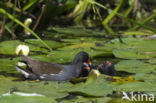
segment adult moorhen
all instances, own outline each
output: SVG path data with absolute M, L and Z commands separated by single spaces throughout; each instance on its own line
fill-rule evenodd
M 89 59 L 89 57 L 88 53 L 81 51 L 83 52 L 79 52 L 75 57 L 72 63 L 70 64 L 72 65 L 63 65 L 55 63 L 43 62 L 32 59 L 26 56 L 21 56 L 23 59 L 27 64 L 29 69 L 22 69 L 21 67 L 17 66 L 16 67 L 17 70 L 23 74 L 25 78 L 33 80 L 40 79 L 40 80 L 53 81 L 63 81 L 70 80 L 72 78 L 77 78 L 81 75 L 83 63 L 88 63 Z

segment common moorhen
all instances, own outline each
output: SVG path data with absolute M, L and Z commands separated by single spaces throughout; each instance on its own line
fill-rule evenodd
M 75 78 L 79 77 L 82 71 L 83 62 L 84 63 L 88 63 L 89 59 L 89 57 L 88 53 L 81 51 L 83 52 L 79 52 L 75 57 L 72 63 L 70 64 L 72 65 L 63 65 L 55 63 L 43 62 L 32 59 L 26 56 L 21 56 L 23 59 L 27 64 L 29 68 L 30 69 L 22 69 L 21 67 L 17 66 L 16 65 L 16 69 L 28 79 L 35 80 L 37 79 L 49 81 L 64 81 L 72 79 L 70 78 Z
M 99 65 L 98 68 L 99 71 L 103 74 L 110 75 L 111 76 L 115 76 L 117 72 L 116 71 L 113 63 L 109 61 L 108 61 L 104 62 L 104 63 Z

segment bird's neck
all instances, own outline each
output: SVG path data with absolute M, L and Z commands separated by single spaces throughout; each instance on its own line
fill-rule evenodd
M 82 61 L 78 60 L 74 60 L 72 63 L 72 65 L 77 65 L 82 64 Z

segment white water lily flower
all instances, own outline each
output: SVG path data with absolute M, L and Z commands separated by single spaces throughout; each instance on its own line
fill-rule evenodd
M 16 53 L 17 55 L 22 54 L 26 56 L 29 54 L 29 46 L 25 45 L 18 45 L 16 48 Z
M 32 19 L 31 18 L 27 18 L 24 22 L 25 25 L 28 26 L 32 23 Z
M 18 62 L 17 65 L 21 67 L 24 66 L 26 66 L 26 64 L 22 62 Z
M 24 21 L 24 25 L 28 27 L 29 27 L 32 22 L 32 19 L 30 18 L 28 18 Z M 24 31 L 26 35 L 30 35 L 31 33 L 29 31 L 25 30 Z

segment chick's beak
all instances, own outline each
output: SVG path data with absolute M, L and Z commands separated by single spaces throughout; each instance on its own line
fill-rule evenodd
M 90 67 L 88 66 L 84 68 L 89 71 L 90 69 Z
M 109 67 L 110 66 L 112 65 L 110 61 L 106 61 L 106 63 Z
M 83 65 L 84 69 L 89 71 L 90 69 L 89 64 L 87 63 L 83 63 Z
M 100 69 L 104 68 L 103 67 L 103 64 L 101 64 L 97 67 Z

